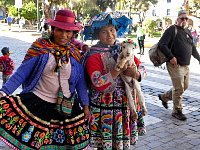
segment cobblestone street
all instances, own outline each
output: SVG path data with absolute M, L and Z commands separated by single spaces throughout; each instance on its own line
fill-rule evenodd
M 192 58 L 190 67 L 191 71 L 190 78 L 190 82 L 188 90 L 184 93 L 183 104 L 183 113 L 185 113 L 187 117 L 187 121 L 180 121 L 176 119 L 172 118 L 171 114 L 172 110 L 172 102 L 168 104 L 170 105 L 168 110 L 162 107 L 161 103 L 158 99 L 157 95 L 171 88 L 171 81 L 166 69 L 158 68 L 154 68 L 148 57 L 148 49 L 145 49 L 145 55 L 141 55 L 141 60 L 145 65 L 147 69 L 147 78 L 141 82 L 141 83 L 146 100 L 146 104 L 148 109 L 148 116 L 145 117 L 145 123 L 147 127 L 147 134 L 139 137 L 138 143 L 130 148 L 133 150 L 199 150 L 200 148 L 200 83 L 200 67 L 199 62 Z M 30 33 L 22 32 L 21 33 L 15 32 L 4 32 L 0 31 L 0 48 L 7 46 L 14 52 L 11 56 L 15 63 L 17 68 L 20 64 L 23 59 L 26 52 L 30 45 L 38 36 L 34 36 Z M 0 141 L 0 150 L 10 150 L 4 143 Z M 22 90 L 19 87 L 14 93 L 18 93 Z M 0 86 L 2 83 L 2 79 L 0 81 Z

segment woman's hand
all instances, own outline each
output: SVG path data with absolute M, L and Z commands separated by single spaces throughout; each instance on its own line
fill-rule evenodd
M 0 98 L 4 96 L 2 95 L 4 94 L 0 93 Z
M 6 96 L 6 95 L 7 94 L 2 91 L 0 91 L 0 98 Z
M 83 106 L 84 115 L 84 119 L 88 119 L 88 121 L 90 121 L 91 115 L 89 108 L 89 106 Z
M 128 64 L 125 64 L 123 68 L 119 70 L 116 70 L 115 67 L 112 71 L 111 69 L 111 74 L 113 78 L 113 79 L 117 78 L 118 75 L 122 72 L 126 70 L 128 66 Z
M 83 53 L 84 52 L 86 52 L 90 51 L 90 47 L 89 49 L 88 45 L 84 45 L 82 48 Z
M 136 79 L 139 79 L 140 75 L 140 71 L 139 73 L 136 66 L 131 66 L 129 67 L 124 71 L 123 72 L 124 75 L 132 77 Z

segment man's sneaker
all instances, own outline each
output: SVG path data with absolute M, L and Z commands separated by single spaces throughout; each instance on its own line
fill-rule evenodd
M 168 109 L 168 103 L 163 101 L 162 98 L 161 99 L 161 94 L 158 94 L 159 100 L 161 100 L 162 102 L 163 107 L 167 109 Z
M 183 114 L 181 110 L 177 110 L 175 113 L 171 113 L 173 114 L 171 115 L 179 120 L 183 121 L 187 120 L 186 116 Z

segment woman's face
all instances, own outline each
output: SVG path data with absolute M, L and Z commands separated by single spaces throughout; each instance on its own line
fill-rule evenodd
M 116 34 L 116 30 L 114 26 L 112 25 L 107 25 L 100 29 L 98 36 L 99 39 L 101 43 L 108 45 L 114 45 L 114 43 L 116 40 L 117 35 Z
M 58 45 L 62 45 L 63 46 L 67 44 L 65 43 L 68 43 L 71 39 L 73 35 L 73 31 L 65 30 L 55 27 L 54 32 L 53 30 L 54 34 L 54 43 Z

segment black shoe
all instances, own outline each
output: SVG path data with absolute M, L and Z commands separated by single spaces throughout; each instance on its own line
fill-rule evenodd
M 168 103 L 163 101 L 162 98 L 161 99 L 161 94 L 158 94 L 159 100 L 161 100 L 162 102 L 163 107 L 167 109 L 168 109 Z
M 141 53 L 141 55 L 144 55 L 144 53 Z
M 172 112 L 172 116 L 179 120 L 183 121 L 187 120 L 186 116 L 183 114 L 181 110 L 177 110 L 177 112 L 173 113 Z
M 140 52 L 136 54 L 142 54 Z

